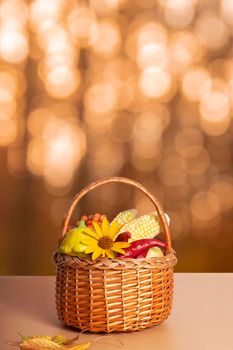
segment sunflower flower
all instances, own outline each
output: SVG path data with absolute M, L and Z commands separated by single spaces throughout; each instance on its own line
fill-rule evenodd
M 130 243 L 124 242 L 114 242 L 116 236 L 119 231 L 121 226 L 116 222 L 112 222 L 110 225 L 106 217 L 102 222 L 101 226 L 97 223 L 93 221 L 93 229 L 87 228 L 82 229 L 83 236 L 81 242 L 87 246 L 85 253 L 87 254 L 92 253 L 92 260 L 96 260 L 99 257 L 115 258 L 115 253 L 125 254 L 124 248 L 130 247 Z

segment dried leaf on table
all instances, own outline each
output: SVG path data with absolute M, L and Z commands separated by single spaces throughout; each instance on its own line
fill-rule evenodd
M 66 345 L 70 344 L 79 339 L 79 334 L 78 334 L 73 338 L 69 339 L 61 335 L 56 335 L 52 337 L 52 341 L 53 341 L 59 344 Z
M 23 341 L 15 343 L 11 342 L 7 344 L 18 347 L 22 350 L 53 350 L 51 349 L 58 350 L 84 350 L 88 348 L 91 344 L 91 342 L 79 343 L 81 344 L 73 345 L 67 345 L 78 339 L 78 336 L 72 339 L 69 339 L 65 337 L 60 335 L 57 335 L 53 337 L 47 336 L 28 336 L 30 337 L 25 336 L 21 336 Z
M 22 340 L 25 341 L 31 339 L 38 338 L 43 339 L 52 340 L 53 337 L 45 335 L 31 336 L 26 336 L 22 335 L 19 333 L 18 333 Z

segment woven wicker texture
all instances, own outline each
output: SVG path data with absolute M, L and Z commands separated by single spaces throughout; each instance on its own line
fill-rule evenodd
M 94 262 L 89 259 L 81 259 L 56 252 L 53 259 L 57 267 L 56 282 L 56 303 L 58 318 L 67 325 L 83 330 L 98 332 L 128 331 L 139 330 L 159 324 L 169 316 L 172 304 L 173 286 L 173 267 L 176 263 L 176 257 L 171 247 L 171 239 L 168 225 L 163 212 L 158 202 L 151 193 L 146 190 L 142 185 L 132 180 L 117 177 L 93 183 L 81 191 L 74 199 L 63 222 L 62 232 L 59 238 L 59 243 L 64 238 L 71 217 L 75 207 L 81 198 L 96 187 L 111 182 L 119 182 L 132 185 L 141 190 L 152 202 L 155 206 L 167 241 L 167 254 L 163 257 L 151 259 L 112 259 L 100 258 Z

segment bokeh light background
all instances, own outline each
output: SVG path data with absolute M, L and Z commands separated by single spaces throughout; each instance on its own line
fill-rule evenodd
M 233 139 L 232 115 L 233 101 L 233 0 L 92 0 L 88 2 L 69 0 L 1 0 L 0 5 L 0 119 L 1 197 L 0 273 L 5 274 L 51 274 L 54 270 L 51 259 L 64 213 L 74 194 L 88 183 L 99 178 L 122 175 L 138 180 L 157 195 L 170 217 L 174 246 L 180 259 L 176 271 L 233 271 L 233 223 L 232 219 L 233 197 L 232 147 Z M 111 185 L 94 192 L 81 203 L 79 208 L 82 213 L 100 211 L 113 216 L 118 210 L 135 207 L 142 213 L 152 209 L 147 200 L 137 192 L 121 186 Z

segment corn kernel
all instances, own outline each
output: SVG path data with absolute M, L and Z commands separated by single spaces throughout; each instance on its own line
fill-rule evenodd
M 120 226 L 122 226 L 133 221 L 135 218 L 137 214 L 137 210 L 135 209 L 131 209 L 129 210 L 128 210 L 121 212 L 114 218 L 112 222 L 116 221 Z
M 152 212 L 154 213 L 147 214 L 139 217 L 130 222 L 127 223 L 123 225 L 119 232 L 119 234 L 123 232 L 127 231 L 131 233 L 131 239 L 128 241 L 133 241 L 145 238 L 152 238 L 154 237 L 160 233 L 160 226 L 158 217 L 156 212 Z

